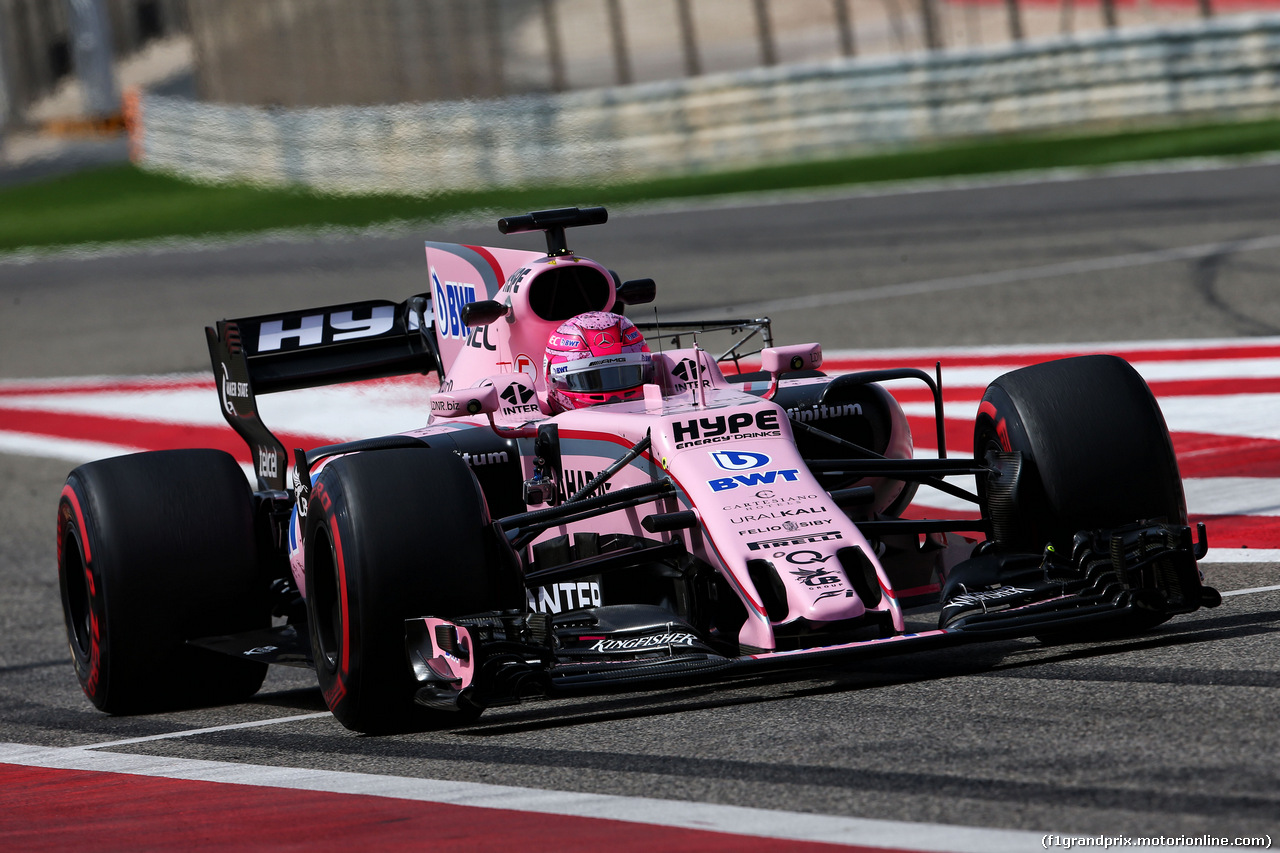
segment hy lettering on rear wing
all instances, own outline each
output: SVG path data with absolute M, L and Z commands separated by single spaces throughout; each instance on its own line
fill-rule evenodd
M 223 321 L 205 329 L 223 417 L 250 446 L 260 490 L 285 491 L 288 461 L 283 445 L 260 420 L 254 395 L 370 379 L 440 370 L 440 360 L 434 334 L 430 294 L 420 294 L 398 304 L 378 299 L 305 310 Z

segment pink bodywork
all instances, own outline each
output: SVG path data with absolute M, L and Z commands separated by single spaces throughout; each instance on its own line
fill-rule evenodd
M 497 429 L 520 436 L 525 478 L 533 476 L 531 444 L 538 423 L 548 419 L 557 424 L 569 493 L 623 455 L 648 433 L 653 445 L 609 481 L 611 490 L 667 478 L 677 487 L 676 496 L 545 531 L 540 539 L 587 531 L 611 531 L 650 537 L 640 519 L 655 513 L 694 509 L 699 525 L 666 535 L 681 537 L 689 552 L 719 570 L 744 604 L 749 615 L 737 638 L 743 646 L 764 652 L 777 648 L 773 626 L 748 571 L 748 560 L 769 559 L 784 581 L 788 613 L 779 624 L 804 619 L 819 623 L 862 617 L 865 607 L 835 555 L 842 547 L 859 547 L 874 566 L 883 594 L 875 609 L 889 613 L 896 632 L 905 630 L 901 606 L 879 558 L 855 525 L 812 476 L 796 448 L 788 416 L 780 406 L 727 381 L 712 357 L 695 348 L 654 352 L 655 385 L 645 387 L 644 399 L 551 415 L 542 368 L 546 340 L 561 321 L 540 319 L 529 304 L 529 284 L 546 271 L 568 263 L 596 269 L 609 282 L 608 299 L 600 310 L 616 310 L 612 274 L 595 262 L 570 255 L 551 258 L 536 252 L 427 243 L 426 255 L 433 300 L 435 328 L 446 376 L 427 426 L 408 434 L 423 436 L 460 429 Z M 459 315 L 466 301 L 496 300 L 507 306 L 507 315 L 488 325 L 466 329 Z M 899 409 L 888 456 L 908 459 L 912 452 L 910 433 Z M 485 398 L 492 414 L 467 415 L 453 410 L 465 389 L 476 389 L 471 398 Z M 295 580 L 303 586 L 301 536 L 290 556 Z M 820 348 L 813 343 L 807 357 L 820 361 Z M 502 394 L 515 384 L 523 394 Z

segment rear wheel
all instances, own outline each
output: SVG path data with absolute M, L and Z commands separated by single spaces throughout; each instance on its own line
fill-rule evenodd
M 980 482 L 983 517 L 993 522 L 995 543 L 1005 550 L 1038 552 L 1051 543 L 1068 550 L 1077 531 L 1115 527 L 1145 519 L 1162 519 L 1172 524 L 1186 523 L 1185 499 L 1171 440 L 1157 402 L 1142 377 L 1124 359 L 1107 355 L 1093 355 L 1044 363 L 1013 371 L 994 380 L 984 394 L 975 426 L 975 458 L 982 460 L 989 452 L 1018 451 L 1021 455 L 1021 469 L 1014 494 L 1000 494 Z
M 446 618 L 524 606 L 523 588 L 511 556 L 490 532 L 488 511 L 476 479 L 464 461 L 454 453 L 427 448 L 374 451 L 335 459 L 322 470 L 311 493 L 307 523 L 305 573 L 308 614 L 317 675 L 329 707 L 343 725 L 358 732 L 381 733 L 457 723 L 480 710 L 470 706 L 461 714 L 423 707 L 413 700 L 417 687 L 406 651 L 405 619 L 427 616 Z
M 141 713 L 175 708 L 242 701 L 257 692 L 265 676 L 266 665 L 237 659 L 186 644 L 187 640 L 269 627 L 271 616 L 264 583 L 259 579 L 250 489 L 242 471 L 229 454 L 211 450 L 176 450 L 119 457 L 82 465 L 70 474 L 59 501 L 57 531 L 60 588 L 70 648 L 82 689 L 97 708 L 112 713 Z

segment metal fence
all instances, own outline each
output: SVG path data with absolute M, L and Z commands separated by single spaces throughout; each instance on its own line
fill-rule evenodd
M 1180 23 L 1215 14 L 1214 2 L 1280 6 L 1280 0 L 202 0 L 189 7 L 201 97 L 219 102 L 288 106 L 352 105 L 462 99 L 584 89 L 828 59 L 974 48 L 1138 26 Z

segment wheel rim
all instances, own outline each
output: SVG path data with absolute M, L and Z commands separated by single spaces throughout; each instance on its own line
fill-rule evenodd
M 313 589 L 308 591 L 314 598 L 315 630 L 317 642 L 316 657 L 318 663 L 323 661 L 331 671 L 337 668 L 343 634 L 342 611 L 339 593 L 339 583 L 336 557 L 331 538 L 323 531 L 313 545 L 316 561 L 312 575 Z
M 1004 448 L 1000 444 L 996 432 L 995 425 L 989 418 L 979 415 L 975 424 L 974 461 L 979 464 L 983 464 L 987 454 L 991 452 L 1002 452 Z M 980 499 L 980 507 L 985 507 L 986 491 L 985 477 L 979 476 L 976 480 L 976 491 Z
M 88 569 L 83 562 L 81 544 L 77 533 L 73 528 L 68 530 L 63 543 L 62 553 L 63 559 L 62 576 L 66 585 L 65 600 L 69 636 L 74 653 L 81 659 L 86 661 L 90 658 L 92 646 L 92 603 L 87 576 Z

